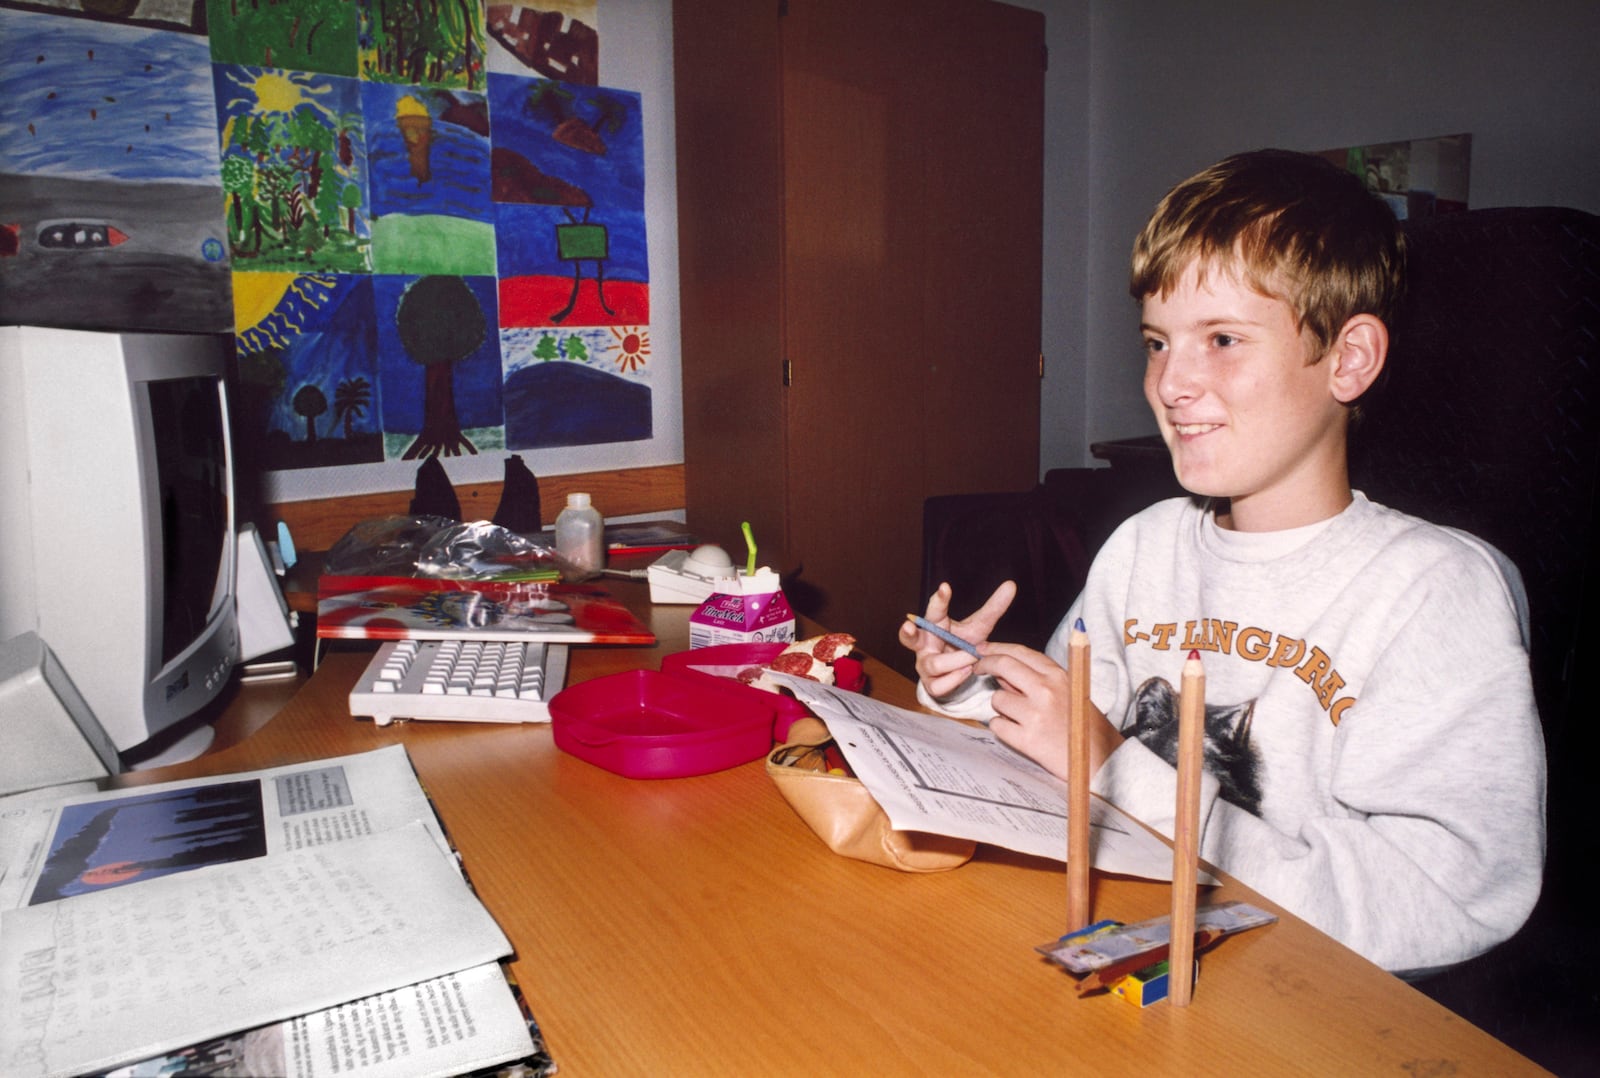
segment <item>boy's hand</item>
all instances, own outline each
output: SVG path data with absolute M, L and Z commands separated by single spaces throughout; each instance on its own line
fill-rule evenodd
M 984 656 L 976 666 L 977 672 L 993 675 L 1001 684 L 992 697 L 992 705 L 997 714 L 988 726 L 998 739 L 1031 758 L 1062 779 L 1068 779 L 1071 692 L 1068 671 L 1045 654 L 1020 645 L 997 643 L 986 646 Z M 1124 738 L 1092 703 L 1090 722 L 1090 775 L 1094 774 Z
M 972 675 L 976 661 L 971 655 L 949 645 L 907 621 L 901 624 L 898 637 L 903 645 L 916 653 L 916 671 L 928 692 L 936 698 L 945 696 L 957 689 Z M 928 621 L 945 628 L 976 645 L 983 645 L 1015 597 L 1017 585 L 1009 580 L 1001 583 L 980 608 L 967 618 L 956 622 L 949 621 L 950 585 L 941 583 L 929 600 L 924 616 Z

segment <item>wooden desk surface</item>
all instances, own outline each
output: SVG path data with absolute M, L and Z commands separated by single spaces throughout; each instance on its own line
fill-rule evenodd
M 418 723 L 383 728 L 350 719 L 345 698 L 368 654 L 332 653 L 282 711 L 256 731 L 222 728 L 218 751 L 186 764 L 122 777 L 129 784 L 265 767 L 403 743 L 461 852 L 475 888 L 515 945 L 514 969 L 563 1075 L 1057 1073 L 1087 1065 L 1102 1073 L 1510 1074 L 1539 1072 L 1522 1056 L 1294 917 L 1222 942 L 1205 957 L 1192 1006 L 1139 1009 L 1111 996 L 1076 998 L 1070 979 L 1031 950 L 1063 931 L 1065 865 L 983 847 L 974 862 L 943 874 L 911 875 L 835 856 L 800 822 L 757 763 L 694 779 L 643 781 L 618 777 L 555 749 L 548 726 Z M 659 662 L 660 655 L 686 646 L 686 607 L 649 608 L 640 584 L 616 582 L 616 592 L 638 606 L 662 641 L 655 649 L 574 649 L 570 681 Z M 1096 875 L 1094 915 L 1134 921 L 1168 912 L 1168 886 Z M 871 696 L 909 705 L 912 686 L 884 665 L 868 660 Z M 1237 898 L 1277 910 L 1247 888 L 1229 881 L 1202 901 Z M 247 727 L 261 722 L 242 702 L 232 710 Z

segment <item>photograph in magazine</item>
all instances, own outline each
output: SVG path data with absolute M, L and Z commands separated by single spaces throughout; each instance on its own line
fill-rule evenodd
M 41 873 L 27 904 L 32 905 L 213 864 L 241 861 L 265 856 L 268 852 L 260 781 L 248 780 L 130 795 L 121 798 L 64 806 Z

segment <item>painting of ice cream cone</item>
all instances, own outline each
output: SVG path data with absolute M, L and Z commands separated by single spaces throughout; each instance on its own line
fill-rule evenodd
M 464 91 L 368 82 L 362 84 L 362 110 L 371 119 L 366 130 L 369 167 L 369 206 L 373 224 L 373 270 L 378 273 L 492 275 L 496 266 L 490 194 L 490 149 L 487 104 L 483 96 Z
M 405 144 L 412 176 L 420 183 L 427 183 L 431 178 L 430 156 L 432 139 L 432 118 L 426 106 L 413 96 L 403 96 L 396 106 L 396 121 Z

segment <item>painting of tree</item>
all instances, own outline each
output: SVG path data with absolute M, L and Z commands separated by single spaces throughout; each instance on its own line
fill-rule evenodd
M 316 384 L 308 384 L 299 388 L 293 398 L 293 406 L 296 413 L 305 419 L 307 442 L 313 443 L 317 440 L 316 419 L 327 411 L 327 397 Z
M 462 450 L 475 454 L 478 450 L 463 436 L 455 408 L 452 365 L 469 355 L 485 342 L 487 328 L 482 309 L 459 277 L 433 276 L 421 278 L 403 297 L 397 315 L 397 331 L 409 357 L 426 371 L 423 430 L 403 459 L 458 455 Z
M 220 129 L 222 182 L 227 202 L 228 237 L 236 273 L 274 270 L 370 272 L 370 233 L 364 213 L 365 155 L 358 80 L 311 73 L 215 64 L 215 92 Z
M 352 0 L 295 0 L 285 3 L 251 0 L 204 0 L 213 62 L 254 65 L 320 72 L 353 77 L 357 75 L 357 14 Z
M 503 446 L 499 340 L 495 325 L 495 278 L 434 275 L 411 277 L 380 275 L 374 277 L 378 327 L 379 395 L 387 458 L 403 460 L 470 455 Z
M 485 78 L 487 41 L 481 4 L 474 0 L 360 0 L 360 70 L 363 78 L 375 82 L 394 82 L 457 89 L 482 90 Z
M 234 405 L 241 437 L 235 440 L 258 467 L 274 469 L 320 467 L 382 462 L 385 445 L 374 414 L 380 396 L 375 343 L 372 278 L 364 275 L 236 273 L 234 295 L 237 327 L 238 385 Z
M 335 420 L 342 419 L 346 439 L 354 437 L 354 421 L 365 415 L 367 407 L 371 404 L 372 387 L 366 378 L 360 376 L 340 382 L 335 392 L 334 405 Z

